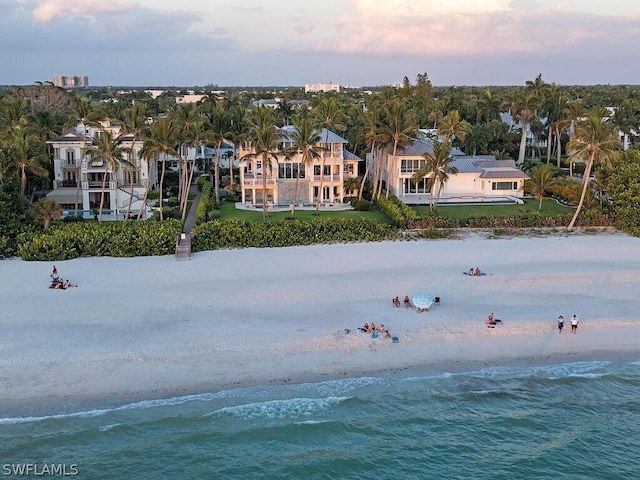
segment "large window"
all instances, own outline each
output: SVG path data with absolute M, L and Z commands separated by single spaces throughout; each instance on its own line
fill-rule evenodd
M 331 165 L 325 165 L 323 171 L 325 176 L 326 175 L 331 175 Z M 319 176 L 321 171 L 321 165 L 314 165 L 314 175 Z
M 492 190 L 496 191 L 513 190 L 517 190 L 518 188 L 518 182 L 492 182 Z
M 429 193 L 429 187 L 428 180 L 429 179 L 425 178 L 415 184 L 410 178 L 402 178 L 403 188 L 403 193 L 406 194 Z
M 75 154 L 74 150 L 70 149 L 67 149 L 66 152 L 67 161 L 67 165 L 75 165 Z
M 305 178 L 305 168 L 304 164 L 294 163 L 288 162 L 278 163 L 278 179 L 293 179 L 298 178 L 298 169 L 299 171 L 299 178 Z
M 414 159 L 416 160 L 406 159 L 401 160 L 401 173 L 412 173 L 417 171 L 425 165 L 426 160 Z

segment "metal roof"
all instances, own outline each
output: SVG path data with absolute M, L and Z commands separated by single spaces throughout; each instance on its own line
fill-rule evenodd
M 345 149 L 343 150 L 344 154 L 344 160 L 359 161 L 363 161 L 363 159 L 362 159 L 351 152 L 349 152 L 349 151 Z
M 347 144 L 348 141 L 335 133 L 322 127 L 322 129 L 320 133 L 321 143 L 336 143 Z M 293 133 L 296 131 L 296 127 L 292 125 L 287 125 L 279 128 L 279 130 L 285 134 L 285 135 Z

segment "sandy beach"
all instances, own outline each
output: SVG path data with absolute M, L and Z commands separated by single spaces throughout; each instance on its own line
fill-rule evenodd
M 158 399 L 260 384 L 292 383 L 427 369 L 451 371 L 481 366 L 544 363 L 638 355 L 640 343 L 640 239 L 610 232 L 594 235 L 581 234 L 496 239 L 472 238 L 449 240 L 327 245 L 271 249 L 232 250 L 195 253 L 190 261 L 175 261 L 172 256 L 125 259 L 85 258 L 55 263 L 61 277 L 79 285 L 65 291 L 48 289 L 52 264 L 11 259 L 0 262 L 4 287 L 0 293 L 3 329 L 0 339 L 0 417 L 74 411 L 88 407 L 122 405 L 139 399 Z M 422 292 L 442 299 L 426 313 L 392 306 L 392 299 Z M 361 333 L 357 328 L 370 321 L 386 326 L 399 343 Z M 484 322 L 491 311 L 503 323 L 490 330 Z M 568 322 L 573 313 L 581 319 L 576 336 L 571 334 Z M 478 265 L 488 275 L 469 278 L 462 273 Z M 565 316 L 565 329 L 560 335 L 555 325 L 558 315 Z

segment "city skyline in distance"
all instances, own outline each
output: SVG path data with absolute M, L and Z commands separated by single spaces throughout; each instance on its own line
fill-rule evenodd
M 4 14 L 0 20 L 0 59 L 5 67 L 0 75 L 0 85 L 27 85 L 39 81 L 52 81 L 55 75 L 68 74 L 90 76 L 92 86 L 300 86 L 317 82 L 362 86 L 388 85 L 426 72 L 435 86 L 458 85 L 520 85 L 542 73 L 544 81 L 567 85 L 620 84 L 640 84 L 637 66 L 640 61 L 640 31 L 636 26 L 640 20 L 640 3 L 633 0 L 611 0 L 602 6 L 601 2 L 538 0 L 445 0 L 380 2 L 376 0 L 326 0 L 310 6 L 295 0 L 283 0 L 273 5 L 257 0 L 235 0 L 232 5 L 219 5 L 203 0 L 187 0 L 178 5 L 168 0 L 143 0 L 104 2 L 89 0 L 78 5 L 56 0 L 0 0 Z

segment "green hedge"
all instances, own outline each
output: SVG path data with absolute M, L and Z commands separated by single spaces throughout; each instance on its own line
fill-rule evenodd
M 508 216 L 493 217 L 485 215 L 474 215 L 469 217 L 467 225 L 471 228 L 510 228 L 547 227 L 565 227 L 569 225 L 572 215 L 565 215 L 549 216 L 537 211 L 519 211 L 513 216 Z M 611 226 L 613 222 L 612 218 L 598 210 L 584 210 L 580 214 L 576 223 L 577 227 L 600 226 Z
M 206 177 L 201 177 L 198 181 L 201 186 L 201 196 L 196 211 L 196 224 L 207 222 L 213 217 L 212 211 L 214 206 L 214 201 L 212 193 L 213 191 L 213 187 L 210 181 L 208 181 Z
M 22 237 L 18 252 L 23 260 L 48 261 L 64 260 L 84 256 L 102 256 L 123 257 L 165 255 L 174 253 L 176 236 L 180 229 L 180 222 L 176 220 L 169 220 L 164 222 L 147 221 L 143 222 L 117 222 L 57 224 L 41 234 L 26 236 Z
M 407 228 L 408 223 L 418 218 L 417 212 L 408 206 L 393 195 L 390 195 L 387 199 L 383 194 L 376 202 L 380 211 L 386 215 L 392 222 L 396 226 L 402 228 Z
M 231 219 L 225 222 L 213 221 L 197 225 L 194 229 L 192 240 L 192 251 L 198 251 L 229 248 L 270 247 L 282 247 L 298 245 L 306 245 L 322 243 L 334 243 L 380 241 L 398 238 L 398 233 L 390 226 L 368 219 L 342 219 L 328 218 L 313 221 L 293 220 L 283 220 L 271 223 L 257 223 L 236 219 Z
M 407 222 L 407 228 L 412 229 L 422 229 L 445 228 L 460 228 L 460 221 L 455 218 L 447 218 L 436 215 L 425 215 L 427 216 L 422 216 Z

